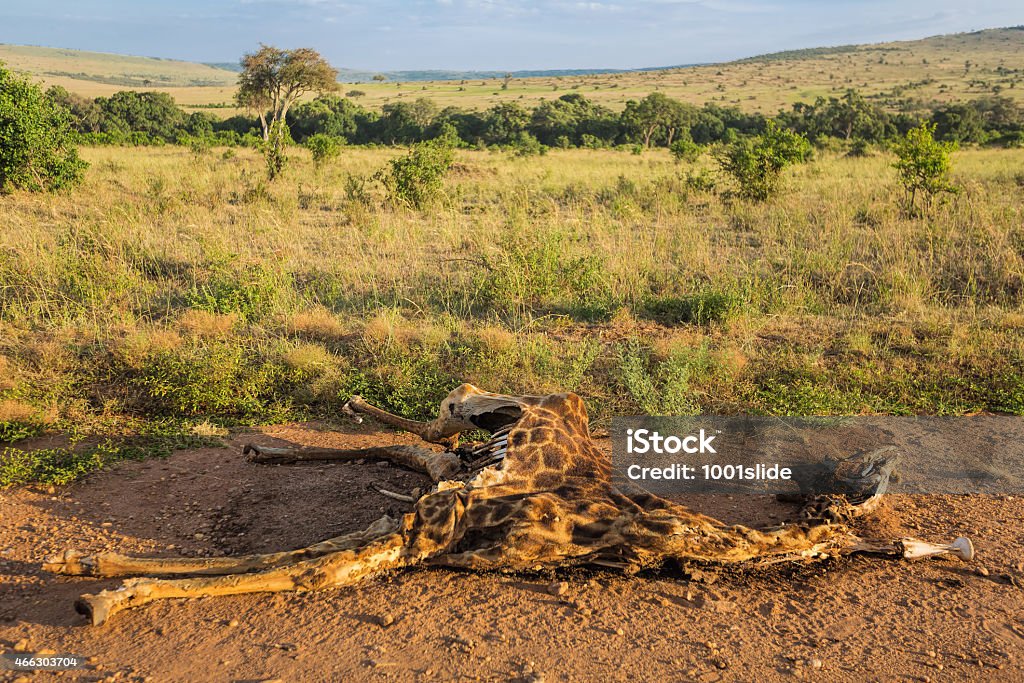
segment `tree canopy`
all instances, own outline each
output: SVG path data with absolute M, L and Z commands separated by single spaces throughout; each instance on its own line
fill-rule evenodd
M 244 55 L 241 61 L 242 71 L 239 78 L 239 87 L 236 97 L 238 104 L 257 113 L 262 124 L 264 139 L 268 140 L 275 125 L 284 121 L 289 109 L 302 95 L 314 92 L 323 93 L 337 89 L 337 71 L 317 52 L 309 48 L 284 50 L 263 44 L 258 52 Z
M 80 159 L 73 143 L 69 112 L 46 96 L 38 86 L 14 75 L 0 65 L 0 193 L 20 188 L 35 191 L 54 191 L 79 183 L 87 164 Z

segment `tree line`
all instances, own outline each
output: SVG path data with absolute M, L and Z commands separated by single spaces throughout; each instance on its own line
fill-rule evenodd
M 770 117 L 711 102 L 698 107 L 656 92 L 627 104 L 620 113 L 573 92 L 530 108 L 509 101 L 482 111 L 442 108 L 428 98 L 384 104 L 379 113 L 331 92 L 297 104 L 284 112 L 280 135 L 300 145 L 316 135 L 328 135 L 347 145 L 404 145 L 448 137 L 465 147 L 508 147 L 530 154 L 547 148 L 668 147 L 683 155 L 690 146 L 735 142 L 742 137 L 765 134 L 769 122 L 804 136 L 815 145 L 826 146 L 839 139 L 855 147 L 885 143 L 901 137 L 924 122 L 933 126 L 937 140 L 971 144 L 1024 146 L 1024 109 L 1010 98 L 995 96 L 960 103 L 938 104 L 928 112 L 890 112 L 853 90 L 840 97 L 819 97 L 814 103 L 799 103 Z M 126 91 L 93 99 L 81 97 L 55 85 L 45 93 L 52 103 L 66 110 L 80 142 L 88 144 L 206 144 L 258 146 L 265 141 L 269 131 L 256 115 L 238 115 L 222 120 L 207 112 L 186 113 L 167 93 Z

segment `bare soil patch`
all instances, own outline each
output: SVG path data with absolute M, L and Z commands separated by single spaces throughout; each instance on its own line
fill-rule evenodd
M 914 564 L 862 557 L 821 567 L 780 569 L 769 573 L 707 572 L 698 582 L 672 572 L 631 577 L 582 570 L 524 575 L 482 574 L 436 569 L 401 572 L 356 588 L 318 593 L 244 596 L 155 603 L 120 614 L 103 627 L 90 627 L 71 607 L 78 594 L 114 587 L 118 581 L 51 576 L 39 570 L 44 556 L 71 547 L 157 555 L 250 553 L 294 548 L 366 526 L 381 515 L 405 512 L 407 506 L 370 490 L 370 483 L 404 493 L 430 485 L 424 476 L 372 463 L 259 466 L 244 462 L 240 447 L 246 440 L 269 445 L 300 444 L 351 448 L 384 443 L 414 443 L 414 437 L 361 428 L 336 432 L 311 424 L 279 426 L 229 439 L 229 447 L 183 451 L 165 459 L 124 463 L 63 489 L 24 488 L 0 493 L 0 646 L 89 655 L 90 670 L 64 673 L 60 680 L 176 681 L 507 680 L 585 681 L 650 680 L 743 681 L 806 680 L 1024 680 L 1024 501 L 1014 497 L 891 496 L 871 532 L 884 536 L 913 536 L 939 542 L 970 535 L 980 554 L 973 564 L 941 559 Z M 760 498 L 715 496 L 690 501 L 695 508 L 731 521 L 770 524 L 791 514 L 793 508 Z M 57 680 L 54 674 L 38 673 L 25 680 Z M 0 672 L 0 681 L 13 681 L 24 674 Z M 550 585 L 565 581 L 568 587 L 561 596 Z

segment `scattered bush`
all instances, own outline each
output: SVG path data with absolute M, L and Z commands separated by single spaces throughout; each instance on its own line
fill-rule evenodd
M 670 151 L 672 155 L 677 162 L 681 162 L 685 161 L 690 162 L 696 161 L 700 156 L 703 149 L 687 136 L 675 140 L 670 147 Z
M 318 168 L 323 166 L 325 163 L 338 157 L 345 142 L 344 138 L 320 133 L 308 137 L 303 145 L 311 152 L 314 164 Z
M 741 306 L 742 302 L 738 297 L 730 293 L 715 291 L 707 291 L 684 296 L 653 298 L 647 301 L 641 311 L 646 317 L 666 325 L 676 325 L 682 323 L 704 325 L 714 322 L 722 322 L 730 318 Z
M 40 88 L 0 67 L 0 192 L 21 189 L 33 191 L 56 191 L 78 184 L 82 179 L 87 164 L 80 159 L 73 144 L 68 113 L 44 95 Z
M 718 156 L 720 167 L 733 178 L 739 187 L 739 194 L 745 198 L 757 201 L 764 201 L 777 193 L 781 184 L 782 173 L 789 165 L 807 160 L 811 150 L 810 145 L 805 137 L 779 127 L 770 120 L 764 134 L 750 138 L 744 138 L 722 149 Z
M 405 204 L 417 209 L 422 209 L 434 203 L 442 192 L 444 179 L 454 160 L 454 150 L 445 138 L 417 144 L 407 155 L 392 160 L 387 167 L 378 171 L 374 177 L 384 185 L 389 201 L 396 203 Z
M 956 188 L 950 183 L 949 176 L 951 168 L 951 153 L 957 149 L 956 142 L 940 142 L 935 140 L 933 134 L 936 126 L 923 123 L 919 127 L 912 129 L 893 148 L 898 158 L 894 165 L 905 192 L 904 207 L 909 214 L 917 213 L 919 199 L 925 209 L 930 207 L 936 195 L 955 192 Z
M 548 148 L 544 145 L 535 137 L 527 131 L 520 131 L 516 137 L 515 141 L 512 146 L 514 154 L 519 157 L 537 156 L 546 154 Z

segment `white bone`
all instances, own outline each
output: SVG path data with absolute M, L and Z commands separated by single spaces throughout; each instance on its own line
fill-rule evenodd
M 409 503 L 413 503 L 417 500 L 411 496 L 406 495 L 390 491 L 375 485 L 371 485 L 371 488 L 380 494 L 398 501 Z
M 913 560 L 945 554 L 952 554 L 964 561 L 971 561 L 975 555 L 973 544 L 969 538 L 959 537 L 950 544 L 946 545 L 932 544 L 908 538 L 901 540 L 902 554 L 904 559 Z

